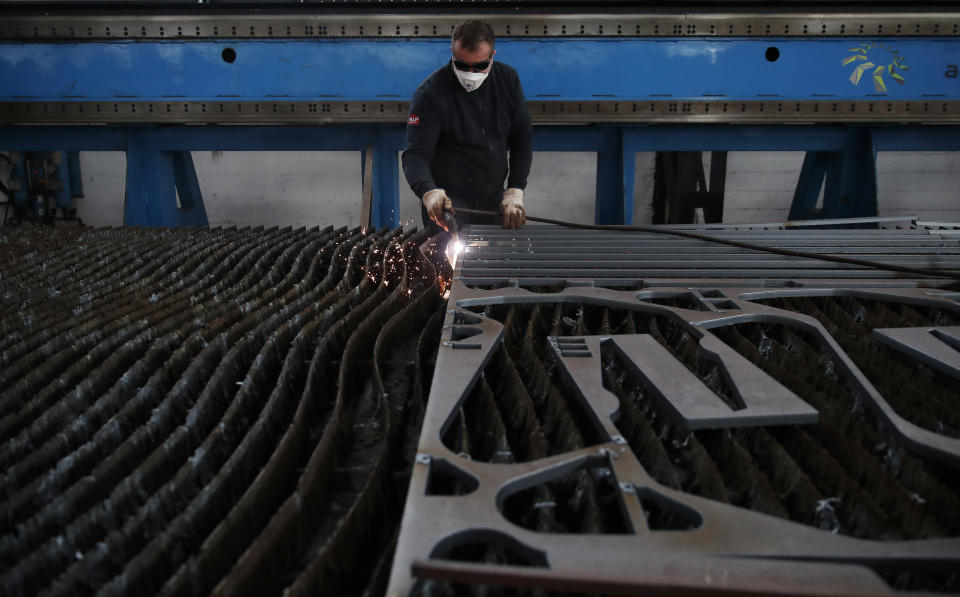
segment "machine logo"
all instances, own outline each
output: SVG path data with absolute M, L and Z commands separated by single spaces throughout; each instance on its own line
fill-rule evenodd
M 843 66 L 853 64 L 854 67 L 849 79 L 854 86 L 858 86 L 864 73 L 872 70 L 872 77 L 875 90 L 880 93 L 885 93 L 887 89 L 883 74 L 889 74 L 891 78 L 899 84 L 905 83 L 903 72 L 908 71 L 909 67 L 904 65 L 906 59 L 899 55 L 899 51 L 892 48 L 888 45 L 871 42 L 862 44 L 848 51 L 854 54 L 841 61 Z
M 415 114 L 410 114 L 408 118 L 408 124 L 411 125 L 417 125 L 420 123 L 420 119 L 419 115 Z

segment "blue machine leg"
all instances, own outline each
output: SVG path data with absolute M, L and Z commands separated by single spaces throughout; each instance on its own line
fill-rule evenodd
M 378 165 L 376 161 L 377 154 L 375 146 L 372 142 L 362 149 L 360 155 L 361 181 L 361 189 L 367 184 L 366 178 L 368 175 L 366 162 L 368 149 L 373 149 L 373 172 L 368 173 L 373 176 L 372 187 L 372 196 L 370 210 L 369 221 L 362 221 L 361 226 L 372 226 L 377 227 L 374 223 L 374 215 L 377 209 L 377 193 L 376 184 L 379 178 L 376 174 L 376 169 Z M 360 200 L 365 200 L 362 196 Z M 360 215 L 362 220 L 363 214 Z
M 374 149 L 374 164 L 373 183 L 374 195 L 371 210 L 371 223 L 375 228 L 383 227 L 396 228 L 399 224 L 399 171 L 397 153 L 403 148 L 404 140 L 404 127 L 378 127 L 375 134 Z
M 176 210 L 175 184 L 171 154 L 158 151 L 153 145 L 149 131 L 139 130 L 129 135 L 126 153 L 126 186 L 124 212 L 124 226 L 159 226 L 170 225 L 165 215 L 169 214 L 169 206 Z
M 817 203 L 831 157 L 829 152 L 815 151 L 808 151 L 805 156 L 797 184 L 788 218 L 790 220 L 798 220 L 815 219 L 821 217 L 821 209 L 817 207 Z
M 80 164 L 79 152 L 75 151 L 66 151 L 68 173 L 72 199 L 83 197 L 83 188 Z
M 604 130 L 603 140 L 597 153 L 596 192 L 596 200 L 595 223 L 600 224 L 621 224 L 625 222 L 625 208 L 629 201 L 632 214 L 632 192 L 628 201 L 624 192 L 624 158 L 621 128 L 609 128 Z
M 876 152 L 873 142 L 871 129 L 857 126 L 849 128 L 842 158 L 841 178 L 842 182 L 841 201 L 837 217 L 874 217 L 878 215 L 877 190 Z
M 124 226 L 200 226 L 208 224 L 202 200 L 197 201 L 197 197 L 188 197 L 180 209 L 177 205 L 176 194 L 177 182 L 174 152 L 158 150 L 151 129 L 133 131 L 129 136 L 127 148 L 126 191 L 124 214 Z M 192 159 L 189 165 L 181 158 L 185 187 L 189 191 L 187 179 L 188 170 L 192 170 Z M 192 171 L 194 181 L 197 175 Z
M 53 196 L 53 201 L 50 206 L 51 212 L 53 216 L 53 209 L 68 209 L 72 207 L 72 186 L 73 178 L 70 174 L 69 170 L 70 166 L 67 152 L 59 151 L 51 153 L 51 157 L 56 164 L 58 162 L 56 175 L 55 177 L 60 183 L 60 189 Z
M 843 175 L 842 171 L 844 156 L 843 152 L 832 152 L 826 155 L 826 172 L 824 184 L 824 192 L 823 207 L 820 214 L 821 218 L 830 219 L 846 217 L 840 214 L 844 212 L 843 205 L 845 200 L 844 196 Z
M 622 224 L 631 225 L 634 223 L 633 217 L 634 211 L 634 199 L 636 156 L 636 152 L 633 148 L 628 139 L 628 135 L 621 133 L 621 153 L 622 175 L 622 186 L 621 191 L 623 199 L 622 204 Z
M 182 220 L 181 225 L 208 226 L 208 220 L 197 175 L 190 151 L 171 152 L 174 170 L 176 190 L 180 200 L 179 214 Z
M 877 192 L 876 153 L 870 129 L 865 127 L 850 127 L 847 132 L 842 152 L 813 151 L 807 152 L 795 192 L 789 216 L 791 220 L 826 218 L 872 217 L 877 215 Z M 815 208 L 822 184 L 824 188 L 824 199 L 822 209 Z

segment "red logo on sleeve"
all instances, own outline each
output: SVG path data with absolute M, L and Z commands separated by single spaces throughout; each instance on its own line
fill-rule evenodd
M 420 122 L 420 116 L 416 114 L 411 113 L 408 118 L 408 124 L 411 125 L 418 125 Z

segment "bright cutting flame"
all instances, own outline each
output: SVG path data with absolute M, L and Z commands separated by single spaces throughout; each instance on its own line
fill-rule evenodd
M 452 269 L 456 269 L 457 262 L 458 258 L 464 247 L 463 243 L 459 239 L 453 238 L 448 243 L 445 250 L 447 259 L 451 265 Z

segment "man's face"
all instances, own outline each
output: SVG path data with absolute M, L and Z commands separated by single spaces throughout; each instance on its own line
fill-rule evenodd
M 492 67 L 492 59 L 495 53 L 487 42 L 482 42 L 472 51 L 467 50 L 461 46 L 459 39 L 452 47 L 455 68 L 467 72 L 481 72 L 488 73 Z M 485 68 L 479 68 L 485 64 Z

